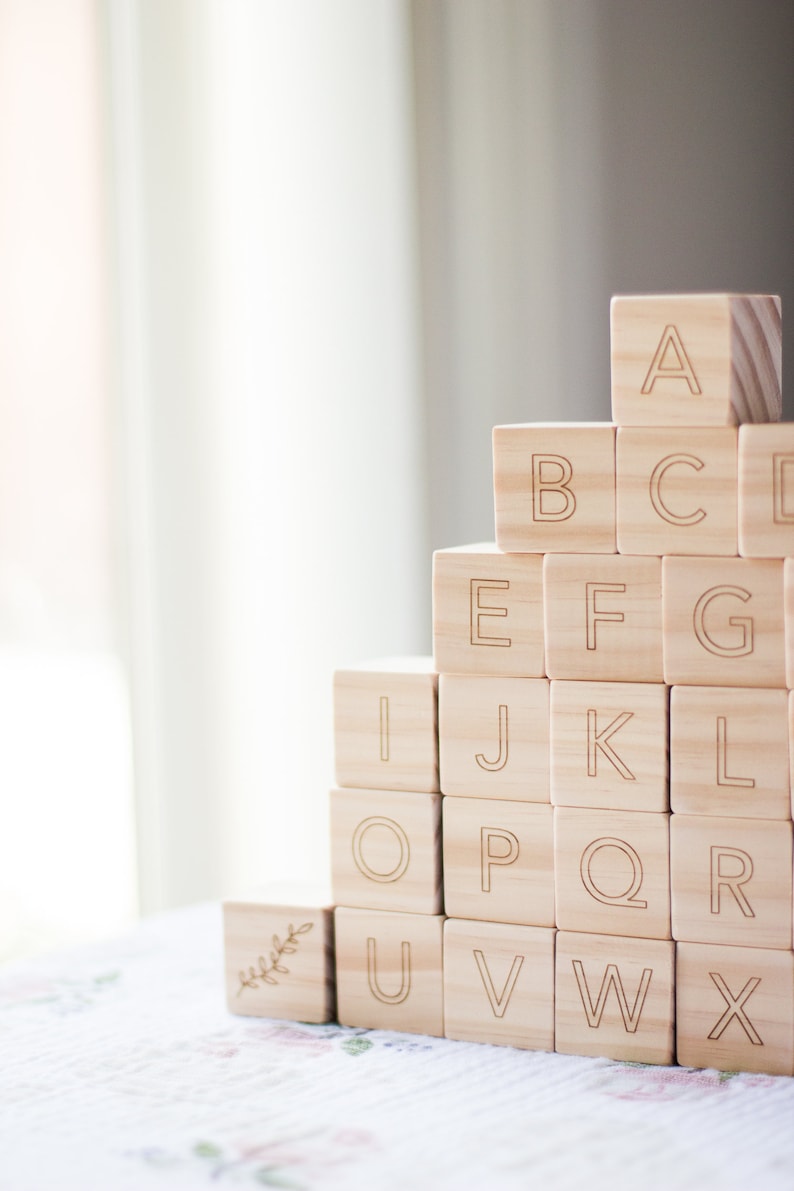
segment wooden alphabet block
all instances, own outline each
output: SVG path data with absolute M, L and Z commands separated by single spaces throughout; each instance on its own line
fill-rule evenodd
M 794 954 L 785 951 L 681 942 L 677 944 L 676 981 L 677 1018 L 677 1056 L 679 1064 L 694 1067 L 715 1068 L 722 1071 L 747 1071 L 789 1076 L 794 1074 Z
M 713 426 L 749 422 L 779 422 L 782 410 L 781 385 L 781 305 L 776 295 L 692 294 L 686 295 L 615 296 L 611 304 L 611 358 L 613 422 L 621 426 Z
M 672 811 L 687 814 L 788 820 L 791 814 L 788 743 L 788 694 L 784 690 L 719 687 L 673 686 L 670 698 L 670 796 Z
M 612 1058 L 619 1061 L 668 1065 L 674 1061 L 674 944 L 668 941 L 595 935 L 557 931 L 556 947 L 555 1048 L 559 1053 Z
M 404 658 L 372 662 L 355 669 L 336 671 L 334 682 L 336 781 L 339 786 L 431 792 L 438 791 L 437 694 L 437 677 L 430 658 Z
M 547 679 L 442 674 L 439 678 L 439 736 L 440 782 L 443 793 L 458 796 L 508 799 L 549 803 L 549 684 Z
M 670 937 L 669 815 L 634 812 L 557 807 L 554 812 L 556 915 L 559 929 L 601 934 L 663 939 Z
M 441 865 L 441 796 L 434 794 L 352 789 L 338 789 L 331 792 L 331 865 L 334 902 L 345 906 L 431 914 L 443 912 Z
M 784 588 L 785 659 L 785 684 L 789 689 L 794 688 L 794 558 L 786 558 L 783 564 Z
M 620 553 L 640 555 L 737 555 L 737 429 L 733 427 L 667 429 L 622 427 L 617 431 L 617 540 Z
M 493 449 L 496 541 L 501 550 L 513 552 L 615 553 L 615 427 L 605 423 L 538 423 L 526 425 L 496 426 L 493 431 Z
M 552 679 L 563 679 L 638 682 L 662 682 L 661 564 L 658 558 L 620 555 L 546 554 L 543 565 L 546 648 L 546 672 Z
M 329 891 L 319 887 L 270 884 L 248 899 L 227 899 L 223 904 L 226 994 L 229 1011 L 238 1014 L 323 1024 L 333 1019 L 335 1010 L 333 908 Z
M 338 1019 L 342 1025 L 443 1036 L 443 917 L 337 907 L 335 912 Z
M 554 680 L 551 684 L 550 751 L 552 803 L 557 806 L 660 812 L 668 811 L 668 688 L 662 683 L 615 683 Z
M 545 675 L 544 663 L 542 560 L 540 555 L 502 553 L 491 543 L 436 551 L 433 557 L 433 632 L 435 665 L 438 672 L 541 677 Z
M 663 559 L 664 678 L 667 684 L 760 687 L 785 687 L 785 663 L 783 597 L 783 563 L 772 560 L 669 557 Z
M 445 908 L 448 915 L 459 918 L 551 927 L 555 925 L 553 863 L 553 809 L 550 805 L 468 798 L 444 797 L 442 811 Z
M 794 423 L 782 423 L 778 425 L 750 425 L 739 427 L 738 443 L 739 553 L 754 558 L 782 558 L 794 555 Z
M 788 950 L 792 949 L 792 823 L 785 822 L 672 814 L 671 823 L 672 930 L 675 940 Z
M 793 820 L 794 818 L 794 691 L 788 691 L 788 728 L 789 750 L 789 776 L 791 800 L 791 810 Z
M 444 928 L 444 1008 L 445 1036 L 452 1039 L 508 1045 L 521 1048 L 550 1051 L 554 1049 L 554 954 L 556 933 L 553 929 L 447 918 Z

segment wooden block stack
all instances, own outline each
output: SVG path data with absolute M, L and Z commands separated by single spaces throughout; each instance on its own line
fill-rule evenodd
M 239 902 L 227 906 L 229 1004 L 236 1011 L 301 1017 L 303 1002 L 281 1002 L 266 981 L 286 979 L 285 946 L 330 956 L 327 926 L 304 938 L 297 931 L 335 904 L 335 987 L 339 1022 L 634 1061 L 794 1074 L 794 993 L 791 733 L 794 718 L 794 515 L 794 424 L 781 424 L 781 304 L 769 295 L 618 297 L 612 303 L 612 424 L 500 425 L 493 437 L 496 542 L 441 550 L 434 555 L 434 658 L 385 662 L 338 673 L 335 680 L 336 788 L 331 795 L 333 896 L 313 910 L 261 901 L 262 939 L 270 939 L 273 918 L 286 922 L 260 958 Z

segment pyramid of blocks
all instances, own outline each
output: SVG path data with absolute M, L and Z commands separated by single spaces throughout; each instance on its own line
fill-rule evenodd
M 611 307 L 612 423 L 540 423 L 494 428 L 495 542 L 436 551 L 433 581 L 434 656 L 374 663 L 335 674 L 336 789 L 331 792 L 331 895 L 278 890 L 224 904 L 228 1003 L 233 1012 L 403 1031 L 630 1061 L 794 1075 L 794 953 L 792 942 L 792 791 L 790 753 L 794 676 L 794 424 L 781 424 L 781 304 L 773 295 L 709 295 L 615 297 Z

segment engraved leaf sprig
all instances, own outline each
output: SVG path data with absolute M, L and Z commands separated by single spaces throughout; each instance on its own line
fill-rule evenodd
M 282 962 L 284 956 L 293 954 L 297 951 L 300 941 L 299 936 L 306 934 L 313 928 L 313 923 L 307 922 L 296 928 L 293 924 L 289 924 L 287 937 L 282 941 L 277 933 L 272 936 L 272 947 L 269 953 L 269 962 L 263 955 L 257 956 L 257 966 L 249 966 L 247 973 L 244 969 L 239 972 L 240 986 L 236 995 L 240 996 L 244 988 L 258 989 L 263 985 L 278 985 L 277 974 L 281 976 L 289 974 L 289 968 Z

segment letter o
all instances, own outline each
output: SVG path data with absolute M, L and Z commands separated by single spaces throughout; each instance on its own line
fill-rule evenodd
M 410 847 L 408 838 L 402 827 L 391 819 L 379 816 L 372 816 L 359 823 L 353 835 L 352 844 L 353 859 L 360 872 L 369 879 L 381 883 L 390 883 L 399 880 L 407 870 L 410 859 Z M 383 872 L 376 871 L 368 864 L 363 855 L 363 842 L 367 832 L 376 827 L 382 827 L 391 831 L 397 840 L 400 848 L 399 860 L 393 869 Z

